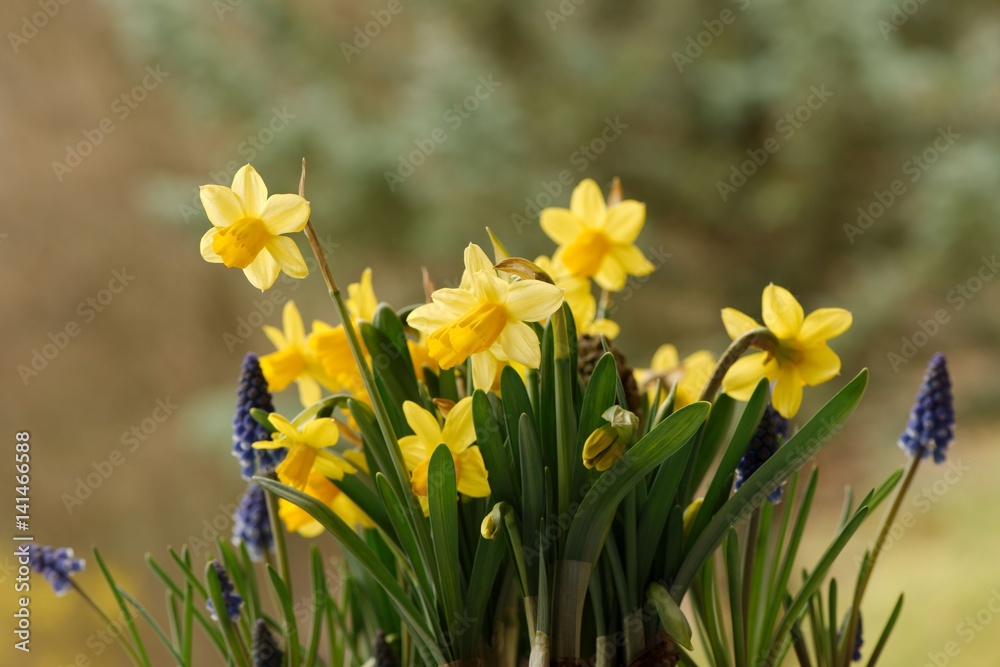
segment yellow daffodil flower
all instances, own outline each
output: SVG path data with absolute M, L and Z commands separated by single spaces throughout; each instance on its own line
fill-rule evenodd
M 263 291 L 272 286 L 281 270 L 294 278 L 304 278 L 308 273 L 307 266 L 294 240 L 282 235 L 302 231 L 310 218 L 310 206 L 308 201 L 296 194 L 279 194 L 268 197 L 267 188 L 259 174 L 248 163 L 236 173 L 231 189 L 218 185 L 203 185 L 200 190 L 200 198 L 212 227 L 201 239 L 201 254 L 206 261 L 242 269 L 251 284 Z
M 357 397 L 366 396 L 360 370 L 358 368 L 349 345 L 346 331 L 342 324 L 335 327 L 319 321 L 314 321 L 308 344 L 318 360 L 326 376 L 330 378 L 334 391 L 345 391 Z
M 621 332 L 618 324 L 605 318 L 595 319 L 597 314 L 597 302 L 592 292 L 589 279 L 573 275 L 562 262 L 557 263 L 546 256 L 538 256 L 534 263 L 552 278 L 556 286 L 563 289 L 565 299 L 573 313 L 575 326 L 579 335 L 604 336 L 609 339 L 614 339 Z
M 349 284 L 346 304 L 352 319 L 369 321 L 373 320 L 378 303 L 373 287 L 372 278 L 372 268 L 366 268 L 363 272 L 360 282 Z
M 655 268 L 634 244 L 645 222 L 645 205 L 634 200 L 626 200 L 608 207 L 598 186 L 592 179 L 586 179 L 576 186 L 572 194 L 569 209 L 553 207 L 544 209 L 540 215 L 540 225 L 548 236 L 559 245 L 553 260 L 563 263 L 572 275 L 584 278 L 593 278 L 604 290 L 619 291 L 624 288 L 628 275 L 641 276 L 650 274 Z
M 438 446 L 443 443 L 449 448 L 455 463 L 457 486 L 459 493 L 472 497 L 487 497 L 490 493 L 487 470 L 479 448 L 473 444 L 477 439 L 472 413 L 472 397 L 466 397 L 461 400 L 449 411 L 442 428 L 435 415 L 411 401 L 404 402 L 403 409 L 407 422 L 415 435 L 400 437 L 399 442 L 407 467 L 411 472 L 411 482 L 414 493 L 420 496 L 428 496 L 428 469 L 431 457 Z
M 850 311 L 838 308 L 821 308 L 804 317 L 803 308 L 789 291 L 771 283 L 763 292 L 762 309 L 764 323 L 778 341 L 774 352 L 750 354 L 736 361 L 724 377 L 723 390 L 738 400 L 748 400 L 760 378 L 766 377 L 773 382 L 772 403 L 776 411 L 787 419 L 793 417 L 800 407 L 803 385 L 815 386 L 831 379 L 839 374 L 841 366 L 840 358 L 828 347 L 826 341 L 844 333 L 853 322 Z M 722 310 L 722 319 L 728 333 L 734 339 L 760 326 L 754 319 L 730 307 Z
M 333 419 L 326 418 L 316 419 L 307 423 L 301 430 L 280 414 L 271 413 L 268 420 L 277 431 L 272 434 L 272 440 L 255 442 L 252 446 L 256 449 L 268 449 L 287 448 L 287 454 L 275 470 L 281 482 L 301 490 L 306 487 L 310 472 L 314 470 L 331 479 L 341 479 L 346 472 L 352 474 L 358 471 L 352 465 L 325 449 L 337 443 L 339 436 L 339 430 Z
M 368 516 L 345 494 L 338 489 L 328 478 L 314 470 L 309 473 L 304 492 L 327 506 L 346 523 L 353 527 L 361 526 L 367 528 L 373 528 L 374 524 Z M 322 524 L 306 511 L 290 501 L 279 499 L 279 516 L 288 532 L 296 532 L 302 536 L 310 538 L 319 536 L 324 530 Z
M 336 390 L 335 384 L 325 371 L 318 357 L 308 343 L 300 313 L 293 301 L 288 301 L 283 308 L 283 331 L 271 326 L 263 326 L 264 333 L 275 346 L 277 351 L 260 358 L 260 364 L 270 390 L 277 392 L 286 389 L 293 381 L 298 384 L 300 400 L 304 408 L 321 400 L 321 385 L 332 391 Z
M 664 380 L 664 388 L 661 394 L 661 400 L 665 399 L 672 384 L 677 383 L 674 408 L 679 409 L 699 400 L 701 393 L 712 374 L 716 361 L 713 355 L 705 350 L 700 350 L 680 360 L 676 347 L 670 344 L 660 345 L 653 357 L 650 369 L 636 370 L 636 378 L 640 387 L 649 389 L 651 397 L 655 397 L 658 379 Z
M 420 306 L 409 314 L 408 324 L 426 335 L 429 353 L 443 369 L 449 369 L 471 358 L 474 386 L 486 390 L 493 387 L 503 362 L 514 361 L 536 369 L 540 363 L 540 346 L 536 333 L 524 322 L 536 322 L 546 319 L 559 308 L 563 300 L 563 290 L 548 283 L 532 280 L 521 280 L 509 283 L 496 275 L 492 263 L 479 246 L 471 243 L 465 251 L 465 270 L 459 287 L 436 290 L 432 295 L 432 303 Z

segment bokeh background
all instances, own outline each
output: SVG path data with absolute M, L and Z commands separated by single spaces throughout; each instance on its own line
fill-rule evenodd
M 12 468 L 14 431 L 31 431 L 33 462 L 31 531 L 42 543 L 101 549 L 123 583 L 159 614 L 163 593 L 142 562 L 147 551 L 165 559 L 167 545 L 205 550 L 198 540 L 229 531 L 228 513 L 244 488 L 229 450 L 235 383 L 244 353 L 271 350 L 258 323 L 278 324 L 280 308 L 235 273 L 201 261 L 196 242 L 208 224 L 196 199 L 198 184 L 229 181 L 238 166 L 252 161 L 274 192 L 295 191 L 301 156 L 309 158 L 308 196 L 340 281 L 352 282 L 371 265 L 379 297 L 400 306 L 422 300 L 421 266 L 443 284 L 459 275 L 462 247 L 493 229 L 515 254 L 531 257 L 552 247 L 536 223 L 538 207 L 569 202 L 560 178 L 622 179 L 626 196 L 647 202 L 649 214 L 640 242 L 661 268 L 619 302 L 620 345 L 634 365 L 643 366 L 660 343 L 719 352 L 727 342 L 718 311 L 727 304 L 758 315 L 760 289 L 772 280 L 793 290 L 807 308 L 838 305 L 855 312 L 854 328 L 835 343 L 848 377 L 870 366 L 871 392 L 848 428 L 822 453 L 821 512 L 808 537 L 804 565 L 827 544 L 848 482 L 862 494 L 904 461 L 895 445 L 927 358 L 943 349 L 951 360 L 959 423 L 951 484 L 940 467 L 922 469 L 908 508 L 917 518 L 881 561 L 864 619 L 872 642 L 899 590 L 906 590 L 904 614 L 883 666 L 995 665 L 1000 652 L 1000 624 L 987 604 L 1000 597 L 997 419 L 1000 285 L 1000 7 L 990 2 L 765 0 L 602 3 L 592 0 L 322 3 L 314 0 L 16 0 L 0 5 L 0 167 L 0 273 L 5 471 Z M 32 655 L 15 654 L 5 629 L 3 665 L 125 665 L 79 599 L 57 599 L 35 579 Z M 302 284 L 277 284 L 310 318 L 334 319 L 315 276 Z M 13 606 L 14 561 L 0 555 L 3 618 Z M 803 415 L 833 394 L 837 382 L 807 392 Z M 94 562 L 79 580 L 108 605 Z M 876 526 L 872 522 L 840 565 L 844 576 Z M 5 496 L 3 536 L 13 532 L 10 476 Z M 149 420 L 163 404 L 173 406 L 161 424 Z

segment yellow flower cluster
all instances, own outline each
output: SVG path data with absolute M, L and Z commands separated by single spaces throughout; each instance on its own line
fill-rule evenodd
M 621 327 L 605 317 L 613 293 L 626 287 L 629 276 L 646 276 L 655 269 L 634 243 L 645 223 L 645 205 L 633 200 L 621 200 L 617 182 L 607 203 L 597 183 L 587 178 L 574 189 L 568 209 L 552 207 L 541 211 L 540 226 L 558 246 L 551 256 L 538 256 L 529 272 L 500 271 L 478 245 L 469 244 L 464 251 L 464 270 L 458 287 L 438 289 L 408 316 L 406 324 L 420 335 L 407 341 L 418 379 L 426 368 L 446 370 L 468 364 L 467 395 L 456 403 L 437 401 L 423 406 L 408 400 L 401 407 L 410 432 L 398 440 L 413 490 L 426 507 L 428 468 L 434 450 L 444 444 L 454 459 L 458 492 L 477 499 L 491 495 L 488 474 L 478 445 L 472 415 L 472 389 L 496 391 L 502 367 L 538 368 L 541 360 L 540 341 L 531 323 L 543 323 L 568 303 L 578 334 L 615 338 Z M 840 360 L 825 342 L 850 328 L 851 314 L 838 308 L 819 309 L 805 318 L 801 304 L 786 290 L 771 284 L 763 291 L 763 327 L 744 313 L 728 308 L 721 313 L 725 328 L 733 339 L 761 335 L 770 343 L 732 363 L 721 384 L 736 399 L 746 400 L 762 376 L 773 382 L 772 401 L 778 413 L 791 418 L 799 410 L 803 386 L 822 383 L 839 374 Z M 284 235 L 308 228 L 310 204 L 298 194 L 271 195 L 253 167 L 247 165 L 238 171 L 231 187 L 203 185 L 200 196 L 212 226 L 201 239 L 201 253 L 207 261 L 242 269 L 251 284 L 263 290 L 272 286 L 280 271 L 299 279 L 309 272 L 294 240 Z M 290 300 L 283 309 L 282 329 L 266 326 L 264 332 L 277 349 L 259 360 L 270 389 L 278 392 L 296 382 L 303 407 L 320 401 L 324 389 L 369 401 L 343 325 L 334 326 L 316 319 L 307 335 L 299 309 Z M 360 442 L 347 425 L 325 417 L 297 425 L 278 414 L 269 415 L 274 438 L 253 444 L 255 448 L 286 448 L 287 454 L 275 472 L 281 481 L 316 497 L 353 526 L 372 526 L 371 520 L 331 482 L 365 468 L 362 451 L 333 452 L 345 427 L 347 439 Z M 673 345 L 662 345 L 647 368 L 636 371 L 636 380 L 652 401 L 673 389 L 675 410 L 700 399 L 711 378 L 725 371 L 710 352 L 702 349 L 682 359 Z M 603 472 L 624 454 L 638 428 L 638 417 L 616 406 L 604 415 L 606 423 L 589 436 L 582 453 L 585 465 Z M 374 319 L 378 304 L 371 269 L 365 269 L 359 281 L 348 286 L 346 303 L 351 325 Z M 288 529 L 307 535 L 319 534 L 320 525 L 299 508 L 282 500 L 279 514 Z M 498 262 L 508 259 L 504 246 L 490 232 Z M 600 299 L 595 298 L 591 281 L 601 288 Z

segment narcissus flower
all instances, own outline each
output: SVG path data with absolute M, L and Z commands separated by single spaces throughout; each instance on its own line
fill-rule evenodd
M 283 308 L 283 331 L 271 326 L 264 326 L 264 332 L 277 349 L 274 353 L 260 357 L 260 365 L 268 384 L 273 391 L 282 391 L 295 381 L 298 385 L 300 401 L 304 407 L 314 404 L 322 398 L 321 384 L 332 391 L 336 390 L 333 380 L 329 377 L 306 336 L 301 315 L 293 301 L 288 301 Z M 317 323 L 313 324 L 313 331 L 317 331 Z
M 374 527 L 373 522 L 358 506 L 325 476 L 314 470 L 309 473 L 304 491 L 308 495 L 318 500 L 328 507 L 351 527 L 362 526 L 368 528 Z M 280 499 L 278 515 L 289 532 L 296 532 L 304 537 L 315 537 L 323 533 L 324 528 L 312 515 L 298 506 L 284 499 Z
M 759 380 L 764 376 L 773 382 L 772 403 L 779 414 L 786 418 L 793 418 L 800 406 L 803 385 L 816 386 L 839 375 L 841 364 L 840 359 L 825 342 L 844 333 L 852 323 L 852 313 L 840 308 L 821 308 L 805 317 L 802 307 L 792 294 L 784 288 L 771 284 L 763 291 L 762 310 L 764 323 L 777 340 L 774 351 L 750 354 L 735 362 L 723 380 L 723 390 L 737 400 L 748 400 Z M 725 308 L 722 312 L 722 319 L 728 333 L 734 339 L 760 326 L 754 319 L 735 309 Z
M 272 440 L 255 442 L 253 447 L 259 449 L 287 448 L 287 455 L 275 470 L 280 481 L 301 490 L 305 488 L 311 471 L 315 470 L 332 479 L 341 479 L 346 472 L 352 474 L 357 471 L 351 464 L 325 449 L 336 444 L 339 438 L 339 430 L 334 420 L 327 418 L 316 419 L 307 423 L 301 430 L 280 414 L 271 413 L 268 420 L 277 431 L 272 436 Z
M 584 445 L 582 455 L 584 466 L 588 468 L 594 468 L 600 472 L 606 471 L 619 459 L 623 456 L 626 448 L 633 443 L 638 426 L 638 419 L 636 415 L 618 406 L 612 406 L 601 415 L 607 422 L 594 430 L 588 437 Z
M 636 370 L 636 379 L 642 389 L 649 389 L 654 398 L 657 388 L 657 380 L 664 380 L 664 388 L 661 394 L 661 400 L 665 400 L 672 384 L 677 384 L 674 406 L 676 410 L 699 400 L 702 390 L 712 374 L 716 361 L 713 355 L 705 349 L 695 352 L 680 360 L 675 346 L 668 344 L 660 346 L 654 355 L 649 369 Z
M 615 339 L 621 331 L 618 324 L 603 317 L 597 319 L 597 303 L 592 291 L 589 279 L 572 275 L 562 262 L 557 263 L 546 256 L 538 256 L 534 263 L 552 278 L 556 286 L 564 289 L 564 297 L 573 313 L 574 321 L 578 335 L 604 336 L 608 339 Z
M 634 244 L 645 222 L 645 205 L 633 200 L 626 200 L 608 207 L 597 183 L 587 178 L 576 186 L 572 194 L 569 209 L 552 207 L 544 209 L 540 215 L 540 225 L 548 236 L 559 245 L 553 260 L 563 263 L 573 275 L 584 278 L 593 278 L 602 288 L 612 291 L 624 289 L 628 275 L 641 276 L 650 274 L 655 268 Z
M 492 263 L 479 246 L 470 243 L 465 252 L 465 270 L 459 287 L 436 290 L 432 295 L 432 303 L 416 308 L 408 317 L 409 325 L 426 334 L 429 354 L 446 370 L 460 364 L 471 357 L 474 385 L 487 391 L 492 388 L 503 362 L 516 362 L 535 369 L 540 363 L 540 346 L 536 333 L 524 322 L 538 322 L 552 315 L 563 303 L 563 290 L 551 284 L 534 280 L 521 280 L 510 283 L 497 276 Z
M 399 442 L 407 467 L 411 472 L 411 482 L 414 493 L 420 496 L 428 496 L 428 472 L 431 456 L 440 444 L 446 445 L 452 454 L 455 464 L 457 486 L 459 493 L 472 497 L 487 497 L 490 493 L 487 470 L 479 448 L 473 444 L 477 439 L 472 413 L 472 397 L 465 397 L 448 412 L 443 428 L 434 414 L 411 401 L 404 402 L 403 409 L 407 422 L 415 435 L 400 437 Z
M 225 264 L 228 268 L 241 268 L 252 285 L 262 290 L 270 289 L 281 270 L 294 278 L 304 278 L 309 271 L 301 253 L 293 240 L 282 235 L 302 231 L 310 218 L 310 203 L 296 194 L 279 194 L 268 197 L 267 188 L 259 174 L 248 163 L 236 173 L 231 189 L 217 184 L 201 186 L 200 197 L 212 227 L 201 239 L 201 254 L 206 261 Z

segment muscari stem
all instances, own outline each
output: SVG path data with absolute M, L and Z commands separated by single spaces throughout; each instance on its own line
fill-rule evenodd
M 746 332 L 734 340 L 720 358 L 715 367 L 712 374 L 699 399 L 703 401 L 713 402 L 721 386 L 724 377 L 735 362 L 751 347 L 762 350 L 768 353 L 773 353 L 777 345 L 777 340 L 773 333 L 765 327 L 760 327 Z
M 91 609 L 95 611 L 100 617 L 108 628 L 113 629 L 119 625 L 114 623 L 106 614 L 83 589 L 80 585 L 75 582 L 72 578 L 67 578 L 73 589 L 81 596 Z M 131 645 L 127 644 L 124 638 L 124 631 L 117 638 L 117 642 L 128 655 L 133 664 L 140 666 L 143 664 L 139 659 L 134 649 Z
M 883 549 L 885 541 L 900 509 L 904 498 L 914 479 L 924 452 L 923 447 L 908 463 L 902 482 L 898 488 L 892 504 L 882 518 L 874 545 L 866 554 L 856 588 L 850 613 L 837 656 L 844 667 L 849 666 L 853 652 L 852 648 L 856 640 L 857 626 L 861 603 L 878 557 Z
M 288 555 L 284 532 L 279 516 L 279 499 L 273 494 L 267 491 L 265 498 L 277 559 L 277 570 L 290 593 L 292 592 L 292 585 Z M 277 480 L 277 475 L 272 471 L 265 475 L 268 479 Z M 270 562 L 270 555 L 265 548 L 265 556 Z

